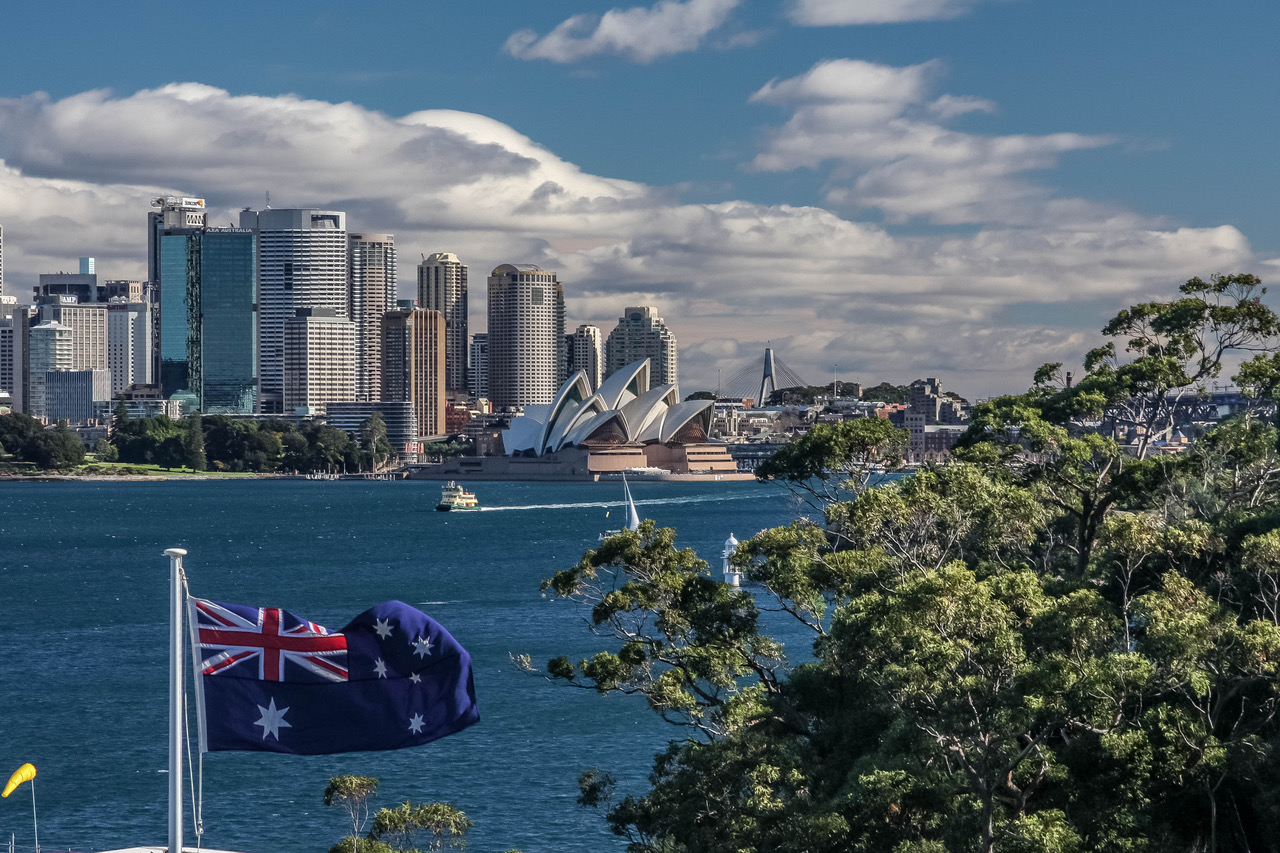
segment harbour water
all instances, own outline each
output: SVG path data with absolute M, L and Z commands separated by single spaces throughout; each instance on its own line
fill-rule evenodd
M 38 767 L 36 791 L 42 850 L 94 851 L 164 842 L 166 831 L 166 547 L 186 547 L 192 594 L 235 603 L 284 607 L 334 630 L 374 603 L 395 597 L 417 606 L 444 624 L 473 655 L 481 723 L 458 735 L 407 751 L 305 757 L 252 753 L 215 753 L 204 757 L 204 847 L 263 853 L 324 853 L 345 833 L 343 815 L 320 802 L 328 777 L 345 772 L 380 778 L 376 807 L 444 799 L 476 821 L 467 848 L 482 853 L 518 848 L 526 853 L 622 850 L 624 843 L 608 832 L 598 814 L 576 806 L 578 773 L 595 765 L 616 773 L 621 793 L 643 791 L 651 756 L 684 732 L 659 721 L 637 697 L 603 696 L 550 683 L 511 664 L 510 654 L 529 653 L 537 665 L 558 654 L 587 655 L 602 645 L 587 633 L 584 610 L 541 594 L 539 581 L 576 562 L 601 531 L 624 520 L 619 484 L 484 483 L 477 488 L 484 511 L 437 514 L 439 484 L 425 482 L 165 481 L 0 484 L 0 777 L 29 760 Z M 718 568 L 721 545 L 731 531 L 740 538 L 793 519 L 798 509 L 780 488 L 749 483 L 640 483 L 631 485 L 641 516 L 678 529 L 680 541 Z M 32 849 L 30 800 L 25 791 L 0 802 L 0 839 L 16 835 L 19 850 Z

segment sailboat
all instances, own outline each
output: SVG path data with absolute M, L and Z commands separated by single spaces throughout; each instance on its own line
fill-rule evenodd
M 624 473 L 623 478 L 623 484 L 628 516 L 625 529 L 632 531 L 638 530 L 640 520 Z M 597 539 L 602 541 L 621 532 L 621 530 L 615 529 L 602 531 Z

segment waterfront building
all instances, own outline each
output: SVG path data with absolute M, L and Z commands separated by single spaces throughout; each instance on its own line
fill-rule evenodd
M 0 391 L 10 395 L 11 399 L 15 389 L 14 358 L 14 318 L 7 316 L 0 316 Z
M 381 415 L 386 427 L 388 441 L 393 451 L 401 458 L 417 456 L 416 446 L 418 433 L 414 404 L 408 401 L 380 401 L 327 402 L 324 418 L 327 424 L 350 434 L 358 440 L 362 426 L 375 410 Z
M 50 302 L 61 296 L 73 297 L 77 303 L 92 304 L 99 302 L 98 283 L 96 274 L 88 273 L 59 273 L 39 274 L 36 295 L 37 302 Z
M 488 397 L 488 333 L 477 333 L 472 335 L 468 355 L 468 371 L 469 389 L 471 396 L 477 399 Z
M 100 301 L 107 302 L 115 299 L 119 299 L 135 303 L 144 301 L 147 295 L 147 290 L 143 281 L 111 280 L 100 284 L 98 289 Z
M 381 392 L 382 340 L 381 327 L 383 315 L 395 306 L 397 281 L 395 241 L 391 234 L 351 233 L 348 241 L 349 312 L 356 329 L 356 399 L 361 401 L 378 400 Z
M 335 318 L 349 318 L 348 277 L 348 238 L 345 212 L 314 209 L 268 209 L 260 211 L 244 209 L 240 215 L 241 227 L 254 229 L 259 238 L 259 346 L 260 410 L 269 414 L 291 411 L 283 400 L 284 368 L 284 325 L 295 318 L 298 309 L 324 309 L 332 311 Z
M 205 413 L 247 414 L 256 410 L 258 383 L 258 313 L 257 244 L 255 234 L 246 228 L 165 228 L 157 237 L 160 252 L 159 283 L 160 309 L 159 336 L 160 366 L 158 379 L 165 397 L 184 392 L 195 396 L 198 409 Z
M 105 305 L 97 304 L 79 305 L 74 296 L 44 297 L 47 301 L 39 306 L 40 320 L 60 323 L 72 329 L 72 370 L 104 370 L 108 368 L 107 327 L 107 310 Z
M 382 397 L 384 401 L 411 402 L 413 406 L 419 436 L 436 437 L 445 435 L 446 379 L 446 327 L 443 312 L 418 308 L 414 309 L 398 309 L 386 313 L 383 318 L 383 378 Z
M 112 395 L 110 371 L 103 369 L 89 370 L 53 370 L 46 373 L 44 379 L 44 417 L 51 421 L 65 420 L 74 423 L 83 423 L 97 417 L 97 406 L 101 403 L 109 403 Z
M 283 325 L 283 403 L 286 413 L 300 415 L 323 414 L 328 402 L 354 401 L 355 395 L 355 373 L 356 333 L 355 324 L 332 308 L 297 308 L 295 315 Z
M 421 308 L 442 312 L 445 322 L 445 349 L 446 391 L 456 393 L 466 393 L 470 387 L 468 381 L 468 268 L 454 253 L 434 253 L 425 257 L 418 267 L 418 303 Z
M 546 271 L 532 264 L 504 264 L 494 269 L 488 280 L 488 395 L 496 407 L 510 408 L 551 403 L 565 370 L 564 319 L 565 315 L 563 290 L 554 271 Z
M 652 307 L 642 306 L 626 308 L 617 325 L 610 333 L 605 344 L 605 378 L 630 364 L 646 358 L 650 360 L 653 385 L 678 384 L 678 352 L 676 339 Z
M 149 304 L 118 297 L 106 306 L 107 320 L 107 364 L 111 377 L 112 394 L 118 394 L 134 384 L 152 384 L 154 380 L 151 357 L 154 344 L 154 331 L 151 308 Z
M 148 281 L 156 288 L 160 279 L 161 257 L 161 237 L 165 231 L 176 229 L 202 229 L 208 225 L 204 199 L 169 196 L 155 199 L 151 202 L 152 206 L 158 209 L 148 212 Z
M 45 387 L 48 374 L 57 371 L 68 371 L 72 369 L 72 328 L 49 320 L 31 328 L 29 334 L 29 343 L 27 392 L 23 410 L 29 415 L 39 418 L 47 417 Z
M 602 347 L 602 331 L 596 326 L 582 323 L 575 332 L 566 338 L 567 358 L 567 369 L 570 375 L 580 370 L 584 372 L 593 390 L 598 389 L 602 381 L 604 361 Z

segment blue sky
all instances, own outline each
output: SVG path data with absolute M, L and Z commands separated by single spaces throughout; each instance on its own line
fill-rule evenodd
M 1025 0 L 662 0 L 655 4 L 486 1 L 471 3 L 24 4 L 7 12 L 0 47 L 0 225 L 5 227 L 7 288 L 90 253 L 111 277 L 138 276 L 145 246 L 138 205 L 154 188 L 200 194 L 221 211 L 259 203 L 344 205 L 355 227 L 396 232 L 406 290 L 418 252 L 454 250 L 469 261 L 478 298 L 487 269 L 499 262 L 531 260 L 562 271 L 571 320 L 609 327 L 625 304 L 656 304 L 681 339 L 683 385 L 707 384 L 772 341 L 801 373 L 904 381 L 926 373 L 973 395 L 1020 389 L 1040 360 L 1078 361 L 1113 308 L 1198 275 L 1249 269 L 1266 277 L 1280 248 L 1275 140 L 1280 5 L 1260 2 L 1040 2 Z M 407 136 L 395 146 L 368 146 L 387 124 Z M 295 151 L 274 165 L 261 146 Z M 483 299 L 475 298 L 474 325 L 483 325 Z M 76 224 L 50 230 L 51 216 Z

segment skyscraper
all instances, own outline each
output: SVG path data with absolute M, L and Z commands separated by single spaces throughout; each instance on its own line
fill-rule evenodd
M 256 409 L 258 386 L 257 366 L 258 316 L 257 243 L 251 230 L 235 228 L 164 228 L 157 236 L 159 248 L 160 346 L 160 384 L 166 398 L 181 390 L 195 394 L 200 411 L 207 413 L 250 413 Z
M 488 280 L 488 393 L 496 408 L 551 403 L 565 371 L 564 310 L 563 290 L 554 271 L 545 271 L 532 264 L 504 264 L 494 269 Z
M 446 322 L 442 313 L 434 310 L 401 308 L 385 313 L 382 323 L 383 342 L 382 400 L 388 402 L 409 402 L 413 403 L 416 425 L 420 437 L 445 435 Z
M 46 393 L 45 395 L 47 373 L 58 371 L 68 371 L 72 369 L 72 328 L 55 322 L 45 322 L 30 329 L 30 341 L 28 392 L 26 403 L 26 413 L 38 418 L 47 417 Z
M 4 254 L 3 227 L 4 226 L 0 225 L 0 296 L 5 295 L 4 280 L 4 271 L 3 258 Z
M 165 230 L 176 229 L 194 229 L 207 227 L 207 220 L 204 199 L 170 196 L 154 199 L 151 203 L 152 207 L 159 209 L 148 212 L 148 281 L 157 289 L 160 278 L 160 237 Z
M 112 395 L 118 394 L 133 384 L 153 384 L 155 380 L 152 371 L 151 353 L 153 348 L 154 330 L 149 303 L 131 302 L 120 299 L 107 304 L 107 360 L 112 382 Z
M 604 361 L 602 349 L 602 331 L 596 326 L 582 323 L 573 334 L 567 336 L 566 344 L 567 352 L 567 374 L 571 375 L 580 370 L 585 371 L 592 388 L 597 390 L 602 382 Z
M 283 413 L 284 324 L 296 316 L 297 309 L 329 309 L 339 318 L 349 318 L 348 275 L 348 239 L 345 212 L 313 209 L 268 209 L 260 211 L 246 209 L 240 213 L 241 227 L 255 229 L 259 240 L 259 346 L 260 410 L 269 413 Z
M 356 376 L 356 325 L 330 308 L 300 308 L 283 326 L 282 401 L 287 414 L 315 414 L 325 412 L 325 403 L 354 401 Z
M 469 387 L 467 375 L 468 365 L 468 268 L 453 253 L 434 253 L 425 257 L 418 267 L 418 301 L 421 308 L 442 312 L 445 322 L 445 355 L 446 387 L 449 392 L 467 393 Z
M 478 398 L 488 398 L 488 333 L 477 333 L 471 336 L 471 341 L 468 357 L 468 369 L 469 389 L 472 396 Z
M 382 316 L 395 307 L 397 280 L 394 240 L 391 234 L 353 233 L 349 237 L 348 267 L 349 271 L 350 315 L 356 329 L 355 397 L 356 401 L 372 401 L 381 399 L 382 341 Z
M 15 392 L 15 385 L 14 362 L 15 358 L 14 337 L 14 319 L 9 316 L 0 316 L 0 393 L 11 394 L 11 400 Z
M 678 383 L 678 358 L 677 341 L 665 324 L 662 318 L 657 316 L 652 307 L 627 307 L 617 326 L 611 331 L 605 344 L 605 377 L 634 362 L 646 358 L 650 359 L 651 387 Z
M 39 305 L 40 322 L 53 322 L 62 324 L 72 330 L 71 343 L 72 349 L 71 370 L 104 370 L 108 368 L 107 331 L 107 310 L 104 304 L 77 304 L 74 297 L 45 297 L 54 300 Z

